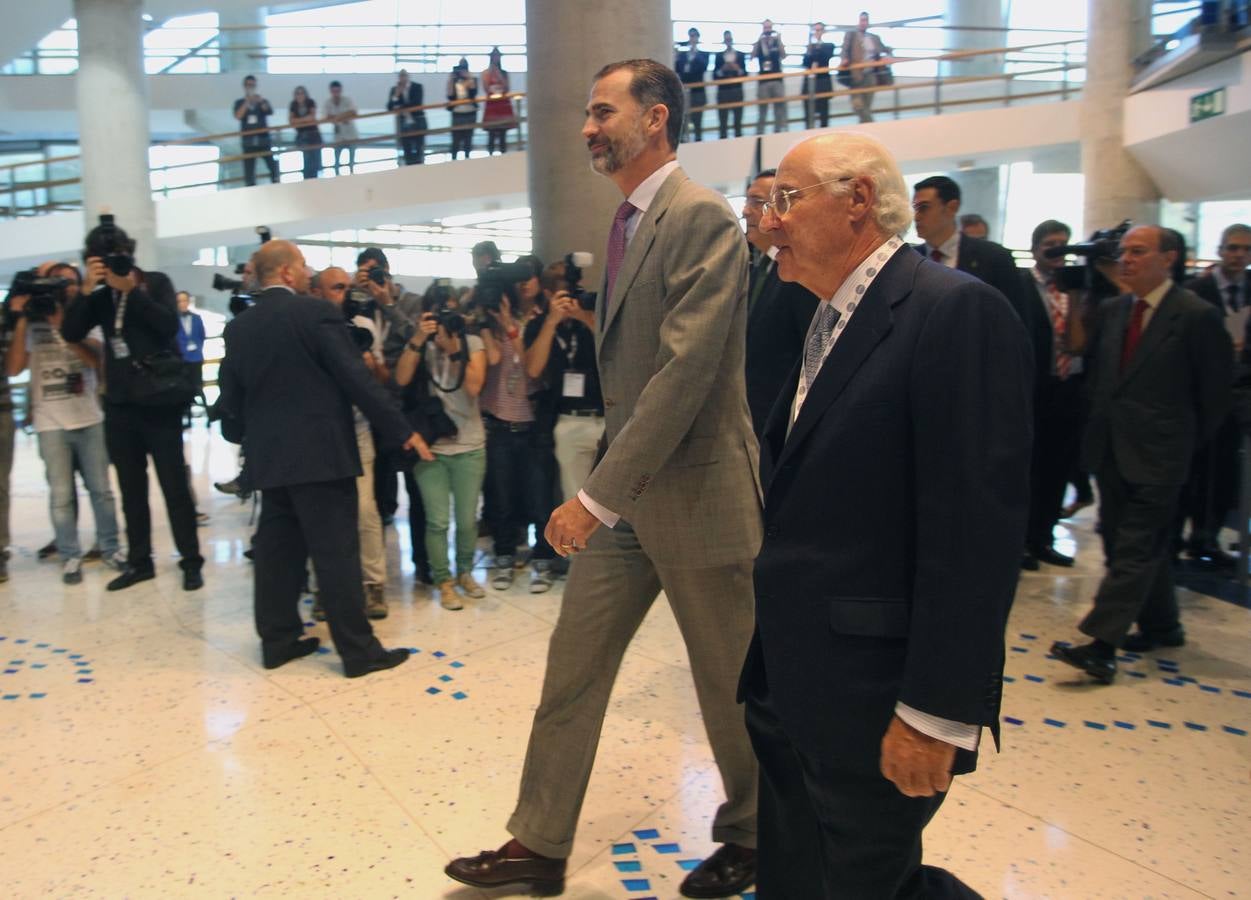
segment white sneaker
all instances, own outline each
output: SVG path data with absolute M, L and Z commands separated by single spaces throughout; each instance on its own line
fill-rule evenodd
M 123 570 L 127 564 L 127 558 L 125 553 L 119 550 L 111 554 L 104 555 L 102 558 L 103 563 L 109 568 L 118 571 Z
M 65 560 L 62 570 L 62 580 L 64 584 L 71 585 L 76 585 L 81 583 L 83 579 L 81 570 L 82 566 L 82 561 L 81 557 L 72 557 Z

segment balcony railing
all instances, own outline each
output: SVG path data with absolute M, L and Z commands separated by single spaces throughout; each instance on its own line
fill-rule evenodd
M 744 134 L 758 130 L 763 107 L 786 103 L 788 128 L 813 128 L 816 100 L 828 100 L 831 126 L 856 120 L 850 101 L 858 95 L 874 95 L 873 115 L 878 118 L 898 118 L 940 114 L 974 108 L 1067 99 L 1080 91 L 1084 78 L 1086 41 L 1074 39 L 999 48 L 921 55 L 901 55 L 848 67 L 817 68 L 783 74 L 785 97 L 716 102 L 717 88 L 735 84 L 754 85 L 769 79 L 756 75 L 702 84 L 712 102 L 689 111 L 703 115 L 705 139 L 718 137 L 715 111 L 757 107 L 761 114 L 745 123 Z M 426 163 L 437 164 L 449 158 L 454 133 L 471 130 L 471 148 L 479 156 L 486 148 L 483 123 L 451 124 L 451 104 L 441 102 L 398 110 L 368 112 L 354 118 L 362 137 L 349 141 L 324 140 L 321 145 L 322 172 L 329 176 L 336 147 L 357 148 L 355 172 L 376 171 L 402 165 L 401 139 L 422 137 Z M 217 191 L 243 186 L 242 161 L 276 154 L 282 164 L 284 181 L 299 178 L 299 153 L 306 149 L 287 137 L 294 132 L 288 124 L 245 132 L 249 135 L 271 134 L 272 151 L 236 152 L 242 133 L 233 131 L 153 144 L 171 154 L 182 148 L 204 148 L 207 157 L 152 167 L 153 194 L 158 198 L 181 192 Z M 64 155 L 0 165 L 0 217 L 8 218 L 81 208 L 80 156 Z M 894 72 L 894 83 L 843 88 L 834 77 L 834 90 L 818 92 L 816 75 L 877 68 L 890 65 Z M 506 136 L 510 149 L 524 149 L 528 136 L 527 95 L 521 91 L 507 95 L 517 115 Z M 409 121 L 414 112 L 425 113 L 432 128 L 391 130 L 399 112 Z M 921 63 L 938 73 L 929 78 L 902 74 Z M 329 131 L 329 119 L 317 123 Z

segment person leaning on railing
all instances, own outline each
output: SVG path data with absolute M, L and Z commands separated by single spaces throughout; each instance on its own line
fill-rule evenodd
M 390 89 L 386 109 L 397 111 L 396 120 L 397 143 L 402 152 L 402 165 L 424 164 L 424 150 L 425 132 L 428 126 L 424 110 L 412 109 L 423 105 L 423 89 L 421 85 L 410 81 L 406 70 L 400 70 L 397 83 Z
M 356 147 L 355 142 L 359 140 L 359 133 L 354 120 L 358 113 L 357 106 L 351 98 L 344 95 L 341 82 L 334 80 L 329 85 L 330 95 L 325 104 L 324 109 L 325 115 L 333 122 L 334 144 L 334 167 L 336 176 L 340 174 L 341 156 L 346 152 L 348 159 L 348 172 L 352 172 L 354 168 Z
M 463 152 L 466 160 L 469 156 L 477 114 L 477 106 L 478 80 L 469 71 L 467 58 L 461 57 L 450 74 L 447 86 L 447 99 L 452 121 L 451 158 L 455 160 L 459 152 Z
M 256 184 L 255 173 L 257 154 L 264 160 L 270 173 L 271 183 L 279 182 L 279 169 L 277 161 L 271 152 L 272 140 L 268 129 L 268 117 L 274 113 L 272 106 L 257 90 L 257 79 L 249 74 L 243 81 L 245 96 L 236 100 L 233 106 L 233 115 L 241 124 L 241 140 L 242 150 L 246 157 L 243 161 L 245 185 L 252 186 Z
M 488 136 L 488 155 L 498 149 L 501 155 L 506 152 L 506 135 L 508 130 L 517 124 L 516 115 L 511 99 L 507 96 L 510 90 L 509 74 L 501 67 L 502 56 L 498 47 L 493 47 L 489 57 L 489 66 L 481 73 L 481 86 L 487 98 L 483 115 L 483 124 Z
M 289 123 L 296 131 L 296 144 L 302 149 L 303 159 L 303 176 L 305 180 L 316 179 L 320 173 L 322 141 L 320 130 L 317 124 L 317 106 L 303 86 L 298 86 L 294 89 L 292 101 L 289 106 Z
M 732 116 L 735 137 L 742 137 L 743 105 L 737 105 L 730 108 L 723 108 L 723 104 L 740 104 L 743 100 L 743 85 L 740 80 L 732 83 L 718 85 L 716 99 L 718 106 L 719 138 L 727 139 L 729 122 Z M 713 78 L 717 81 L 742 78 L 747 75 L 747 59 L 745 54 L 733 47 L 733 34 L 727 29 L 723 34 L 724 48 L 715 55 Z
M 773 22 L 767 18 L 762 24 L 762 33 L 753 46 L 751 56 L 757 60 L 762 77 L 757 83 L 758 112 L 757 133 L 764 134 L 769 106 L 774 106 L 774 132 L 787 131 L 787 105 L 783 78 L 781 72 L 782 62 L 786 55 L 786 49 L 779 33 L 774 30 Z

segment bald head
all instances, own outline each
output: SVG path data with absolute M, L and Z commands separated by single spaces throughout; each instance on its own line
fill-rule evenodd
M 317 295 L 338 305 L 342 305 L 352 281 L 344 269 L 332 266 L 323 270 L 316 276 L 317 284 Z
M 253 264 L 257 280 L 262 288 L 280 285 L 284 285 L 302 294 L 307 291 L 309 281 L 304 259 L 302 253 L 295 244 L 284 240 L 271 240 L 262 246 L 253 256 Z

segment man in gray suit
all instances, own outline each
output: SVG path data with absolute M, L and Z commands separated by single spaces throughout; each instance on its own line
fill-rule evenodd
M 1172 578 L 1170 546 L 1180 491 L 1186 481 L 1195 447 L 1210 439 L 1228 411 L 1233 377 L 1233 346 L 1217 309 L 1171 281 L 1169 274 L 1182 248 L 1172 232 L 1155 226 L 1138 226 L 1121 238 L 1120 277 L 1132 293 L 1102 303 L 1088 346 L 1087 380 L 1090 412 L 1082 449 L 1083 468 L 1094 473 L 1099 486 L 1101 531 L 1108 568 L 1095 596 L 1093 608 L 1078 627 L 1094 641 L 1078 646 L 1056 643 L 1051 654 L 1105 684 L 1114 681 L 1117 647 L 1145 653 L 1159 646 L 1181 647 L 1185 640 Z M 1135 621 L 1139 632 L 1128 634 Z
M 451 878 L 480 887 L 528 883 L 541 890 L 560 890 L 610 693 L 625 650 L 661 589 L 665 592 L 686 643 L 703 719 L 727 796 L 714 818 L 712 838 L 723 846 L 688 875 L 680 889 L 686 897 L 736 896 L 755 880 L 756 765 L 734 696 L 737 670 L 752 634 L 752 565 L 761 540 L 757 453 L 746 402 L 744 376 L 747 251 L 736 219 L 721 195 L 690 182 L 675 160 L 683 109 L 682 86 L 672 71 L 650 60 L 632 60 L 605 67 L 595 78 L 583 130 L 594 170 L 611 178 L 626 198 L 613 222 L 599 307 L 597 352 L 607 423 L 602 456 L 580 493 L 553 512 L 545 534 L 562 555 L 576 554 L 549 650 L 545 679 L 527 753 L 517 807 L 507 826 L 515 840 L 478 856 L 454 860 L 445 870 Z

